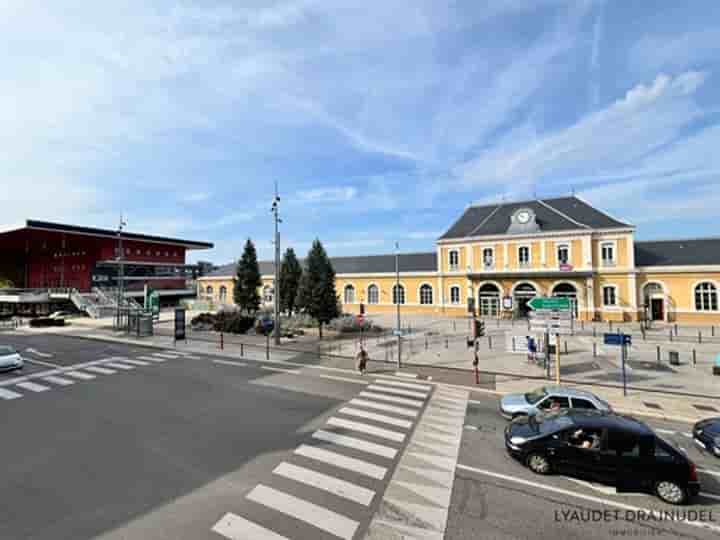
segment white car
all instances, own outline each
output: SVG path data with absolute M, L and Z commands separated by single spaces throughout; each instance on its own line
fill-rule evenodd
M 14 347 L 7 345 L 0 345 L 0 371 L 6 371 L 23 368 L 24 362 L 20 354 L 16 351 Z

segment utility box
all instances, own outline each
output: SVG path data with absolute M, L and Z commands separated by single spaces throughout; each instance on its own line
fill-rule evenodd
M 669 361 L 670 365 L 677 366 L 681 365 L 680 364 L 679 354 L 678 351 L 669 351 L 668 354 Z

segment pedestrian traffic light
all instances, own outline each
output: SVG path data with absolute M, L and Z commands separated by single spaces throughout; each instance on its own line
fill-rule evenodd
M 365 314 L 365 307 L 364 303 L 361 302 L 360 305 L 360 314 L 363 315 Z
M 476 319 L 475 320 L 475 325 L 476 330 L 475 335 L 477 337 L 481 337 L 485 335 L 485 323 Z

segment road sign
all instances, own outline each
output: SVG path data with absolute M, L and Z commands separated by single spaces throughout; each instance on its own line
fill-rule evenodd
M 632 337 L 631 335 L 615 333 L 605 333 L 603 337 L 605 345 L 612 345 L 616 346 L 627 345 L 632 345 Z
M 559 310 L 534 310 L 529 312 L 530 320 L 546 320 L 550 319 L 557 320 L 569 320 L 573 319 L 571 311 Z
M 552 324 L 531 324 L 530 329 L 531 333 L 543 333 L 563 335 L 573 335 L 572 327 L 564 325 Z
M 569 297 L 536 297 L 527 302 L 527 305 L 534 310 L 538 310 L 542 309 L 549 310 L 570 310 L 571 305 Z

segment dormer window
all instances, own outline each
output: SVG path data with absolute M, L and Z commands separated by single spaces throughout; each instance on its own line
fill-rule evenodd
M 614 266 L 616 262 L 615 259 L 615 246 L 614 242 L 603 242 L 601 245 L 601 258 L 603 266 Z
M 458 250 L 451 250 L 449 253 L 449 269 L 450 271 L 454 271 L 458 270 L 459 266 L 459 254 Z
M 492 248 L 484 248 L 482 252 L 483 266 L 486 269 L 490 269 L 494 267 L 494 253 Z
M 518 262 L 521 267 L 530 266 L 530 248 L 527 246 L 520 246 L 518 249 Z
M 570 257 L 569 244 L 559 244 L 557 247 L 557 254 L 558 264 L 565 265 L 569 264 Z

